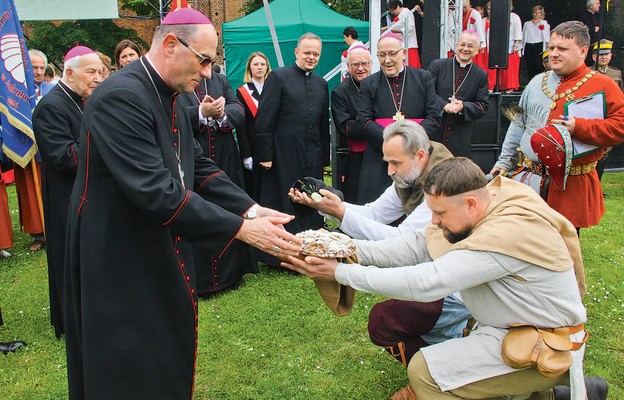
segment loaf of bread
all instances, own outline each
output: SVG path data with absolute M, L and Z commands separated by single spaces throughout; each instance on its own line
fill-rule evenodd
M 303 241 L 301 254 L 314 256 L 322 258 L 345 258 L 354 255 L 356 251 L 356 247 L 352 239 L 348 236 L 340 233 L 323 230 L 308 230 L 295 234 Z

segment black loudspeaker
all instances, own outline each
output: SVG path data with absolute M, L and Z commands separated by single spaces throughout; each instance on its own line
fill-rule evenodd
M 432 61 L 440 58 L 440 0 L 427 0 L 425 5 L 426 9 L 424 13 L 423 22 L 421 46 L 421 63 L 423 69 L 427 69 Z
M 510 20 L 511 0 L 498 0 L 491 1 L 490 18 L 489 49 L 489 55 L 488 68 L 492 69 L 497 68 L 504 69 L 508 68 L 508 52 L 509 42 Z

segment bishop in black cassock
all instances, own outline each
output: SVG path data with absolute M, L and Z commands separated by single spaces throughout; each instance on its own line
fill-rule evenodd
M 471 157 L 472 131 L 473 131 L 472 122 L 482 117 L 489 109 L 488 82 L 487 73 L 478 66 L 472 62 L 479 49 L 479 40 L 477 36 L 468 32 L 463 32 L 460 36 L 456 49 L 454 57 L 450 58 L 434 60 L 430 65 L 429 70 L 434 77 L 438 103 L 443 110 L 442 122 L 440 129 L 430 136 L 430 139 L 444 144 L 454 156 Z
M 59 339 L 64 332 L 63 310 L 65 243 L 69 199 L 71 194 L 78 165 L 79 137 L 84 105 L 84 101 L 100 82 L 101 61 L 94 51 L 82 46 L 78 46 L 67 53 L 65 61 L 78 57 L 66 70 L 62 79 L 40 100 L 33 113 L 33 123 L 34 133 L 42 160 L 41 174 L 42 197 L 46 237 L 51 322 L 54 327 L 56 335 Z
M 209 159 L 202 156 L 201 146 L 194 140 L 187 108 L 177 102 L 178 91 L 191 92 L 202 78 L 208 76 L 212 57 L 216 54 L 217 34 L 210 21 L 198 11 L 185 8 L 169 13 L 155 32 L 152 46 L 147 54 L 104 81 L 87 103 L 81 131 L 78 171 L 70 202 L 65 276 L 67 280 L 65 304 L 67 361 L 70 399 L 192 399 L 198 339 L 198 303 L 188 263 L 192 256 L 190 242 L 218 255 L 238 238 L 265 251 L 290 255 L 298 254 L 297 238 L 280 228 L 290 218 L 258 206 L 258 219 L 248 212 L 256 204 Z
M 310 38 L 303 38 L 295 51 L 297 62 L 293 65 L 276 69 L 269 74 L 265 83 L 256 119 L 255 140 L 257 161 L 261 163 L 271 161 L 273 166 L 262 171 L 262 182 L 259 204 L 287 213 L 296 215 L 296 219 L 286 226 L 287 230 L 294 233 L 309 229 L 319 229 L 323 222 L 321 216 L 316 212 L 311 212 L 309 207 L 302 206 L 296 211 L 287 193 L 297 179 L 308 176 L 323 180 L 323 167 L 329 165 L 330 160 L 329 133 L 328 87 L 326 81 L 312 71 L 317 64 L 320 56 L 321 44 L 320 39 Z
M 234 183 L 244 189 L 243 168 L 236 135 L 238 128 L 244 124 L 244 111 L 227 78 L 222 74 L 213 72 L 210 79 L 203 78 L 195 92 L 181 95 L 179 99 L 189 103 L 187 109 L 189 113 L 194 137 L 200 144 L 203 150 L 203 155 L 212 159 L 219 168 L 223 170 Z M 195 270 L 197 286 L 197 290 L 199 294 L 214 292 L 237 285 L 245 273 L 258 273 L 256 257 L 250 246 L 242 242 L 236 241 L 222 254 L 212 254 L 197 246 L 193 246 L 193 263 Z M 209 96 L 213 102 L 221 98 L 225 101 L 224 110 L 214 117 L 202 114 L 201 121 L 199 111 L 199 103 L 204 100 L 205 96 Z M 206 113 L 213 112 L 209 107 Z

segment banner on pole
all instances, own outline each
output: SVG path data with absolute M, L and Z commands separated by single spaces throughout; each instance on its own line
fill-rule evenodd
M 0 118 L 2 150 L 6 156 L 22 167 L 26 167 L 36 152 L 36 148 L 32 124 L 32 111 L 36 104 L 36 99 L 32 66 L 13 0 L 0 0 L 0 66 Z

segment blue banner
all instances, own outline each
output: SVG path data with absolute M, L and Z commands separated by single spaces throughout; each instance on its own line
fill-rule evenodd
M 32 124 L 32 111 L 36 104 L 33 72 L 25 41 L 14 4 L 12 0 L 0 0 L 0 118 L 2 150 L 8 157 L 24 169 L 36 153 L 36 148 Z

